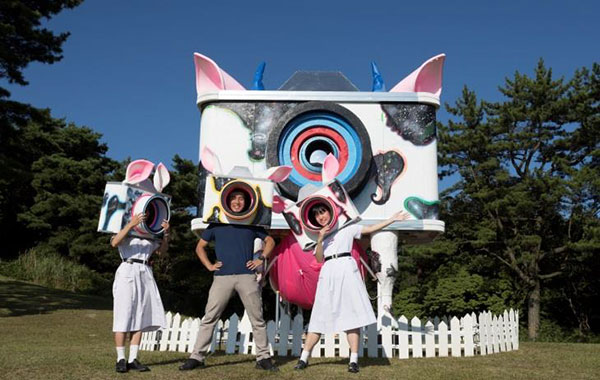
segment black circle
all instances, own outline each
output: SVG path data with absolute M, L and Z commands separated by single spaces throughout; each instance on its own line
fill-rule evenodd
M 346 120 L 354 129 L 359 137 L 362 147 L 362 154 L 361 161 L 355 175 L 343 184 L 347 192 L 352 196 L 357 194 L 361 190 L 367 180 L 372 158 L 371 144 L 368 132 L 360 119 L 352 112 L 344 107 L 332 102 L 315 101 L 300 104 L 287 112 L 278 120 L 273 128 L 269 133 L 266 151 L 266 159 L 268 167 L 278 166 L 281 165 L 278 152 L 280 136 L 287 126 L 296 118 L 306 113 L 318 111 L 331 113 Z M 280 193 L 290 199 L 297 200 L 298 194 L 300 187 L 289 179 L 277 184 Z

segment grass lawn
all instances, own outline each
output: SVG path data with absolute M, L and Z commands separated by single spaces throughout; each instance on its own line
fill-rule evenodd
M 176 369 L 188 355 L 184 353 L 158 352 L 141 352 L 140 358 L 142 362 L 151 366 L 152 372 L 119 374 L 114 372 L 115 354 L 111 330 L 112 322 L 111 308 L 112 300 L 50 289 L 0 276 L 0 379 L 109 379 L 122 378 L 169 379 L 349 379 L 544 379 L 600 379 L 600 345 L 586 344 L 522 343 L 519 351 L 469 358 L 438 358 L 399 360 L 360 359 L 361 371 L 356 376 L 346 372 L 346 360 L 326 359 L 314 359 L 306 370 L 299 373 L 293 370 L 296 358 L 275 358 L 281 369 L 280 373 L 267 373 L 254 369 L 254 360 L 251 356 L 215 354 L 207 359 L 208 368 L 182 373 Z

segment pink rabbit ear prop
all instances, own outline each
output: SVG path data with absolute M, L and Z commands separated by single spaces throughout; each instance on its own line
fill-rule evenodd
M 148 178 L 152 172 L 154 165 L 152 162 L 145 160 L 141 159 L 131 162 L 128 166 L 126 172 L 126 178 L 124 182 L 131 184 L 136 184 L 141 182 Z
M 245 90 L 245 88 L 226 72 L 219 67 L 213 60 L 199 53 L 194 53 L 194 57 L 196 76 L 196 87 L 198 96 L 205 93 L 223 90 Z
M 167 186 L 170 181 L 170 175 L 168 170 L 164 164 L 163 163 L 159 163 L 156 168 L 156 170 L 153 179 L 154 187 L 160 192 Z
M 429 59 L 390 90 L 390 92 L 426 92 L 434 94 L 438 99 L 441 94 L 442 86 L 442 71 L 445 58 L 445 54 L 441 54 Z
M 322 175 L 322 182 L 323 184 L 327 183 L 335 178 L 338 173 L 339 167 L 339 163 L 337 159 L 330 152 L 327 156 L 323 162 Z
M 278 214 L 282 213 L 287 207 L 287 204 L 286 199 L 276 195 L 273 196 L 272 208 L 273 212 L 277 213 Z
M 287 166 L 283 166 L 273 167 L 268 169 L 265 175 L 265 178 L 269 179 L 274 182 L 277 183 L 281 182 L 286 180 L 290 174 L 292 170 L 292 166 Z
M 201 162 L 203 167 L 208 171 L 214 174 L 221 174 L 222 172 L 221 166 L 220 162 L 218 158 L 211 149 L 205 146 L 201 152 Z

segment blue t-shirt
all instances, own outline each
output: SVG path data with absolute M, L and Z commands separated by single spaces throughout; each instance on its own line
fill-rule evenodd
M 217 260 L 222 262 L 222 266 L 219 270 L 214 272 L 215 275 L 252 274 L 254 272 L 246 267 L 246 263 L 253 259 L 254 241 L 257 238 L 264 240 L 268 235 L 262 227 L 247 226 L 226 224 L 211 224 L 202 234 L 201 238 L 207 242 L 214 241 Z

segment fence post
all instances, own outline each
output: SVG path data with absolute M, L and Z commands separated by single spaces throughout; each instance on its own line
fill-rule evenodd
M 288 352 L 288 343 L 290 328 L 290 318 L 289 314 L 284 312 L 285 313 L 279 313 L 282 315 L 280 319 L 278 328 L 279 334 L 279 342 L 277 348 L 277 352 L 278 356 L 287 356 Z

